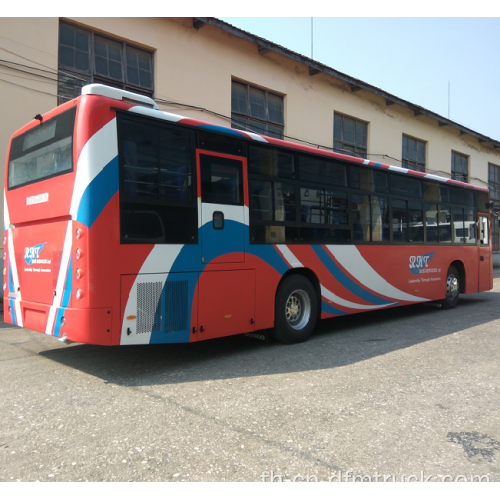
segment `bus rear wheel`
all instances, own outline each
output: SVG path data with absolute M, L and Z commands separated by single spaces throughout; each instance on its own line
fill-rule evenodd
M 303 342 L 309 339 L 314 329 L 318 314 L 318 301 L 314 287 L 308 279 L 300 275 L 294 275 L 286 278 L 280 286 L 276 295 L 275 306 L 275 326 L 273 332 L 273 337 L 280 342 L 288 344 Z
M 459 274 L 457 270 L 454 266 L 450 266 L 447 273 L 446 284 L 446 295 L 445 299 L 441 301 L 442 307 L 446 309 L 450 309 L 454 308 L 457 304 L 459 299 L 460 283 L 459 279 Z

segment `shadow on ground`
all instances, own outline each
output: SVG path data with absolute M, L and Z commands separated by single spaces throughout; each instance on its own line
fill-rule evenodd
M 422 304 L 365 313 L 320 321 L 312 338 L 304 344 L 282 345 L 271 341 L 267 343 L 243 336 L 236 336 L 190 344 L 179 344 L 107 347 L 75 344 L 42 351 L 38 355 L 100 378 L 106 383 L 130 386 L 145 386 L 183 383 L 192 381 L 226 379 L 325 369 L 351 364 L 487 323 L 500 318 L 500 293 L 490 292 L 461 298 L 457 308 L 449 311 Z

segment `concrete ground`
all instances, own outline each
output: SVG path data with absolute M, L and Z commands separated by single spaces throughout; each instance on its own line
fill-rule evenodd
M 457 308 L 448 312 L 429 305 L 418 305 L 322 321 L 309 343 L 287 346 L 238 336 L 190 345 L 107 347 L 63 344 L 42 334 L 0 323 L 0 481 L 225 481 L 316 480 L 400 481 L 405 480 L 500 480 L 500 373 L 498 359 L 500 348 L 500 267 L 496 271 L 493 291 L 462 297 Z

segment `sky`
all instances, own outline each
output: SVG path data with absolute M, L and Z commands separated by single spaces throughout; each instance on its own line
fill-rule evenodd
M 219 19 L 308 57 L 321 63 L 429 110 L 495 140 L 500 140 L 500 17 L 312 17 L 218 17 Z M 483 12 L 493 14 L 486 7 Z
M 495 140 L 500 140 L 500 3 L 489 0 L 421 0 L 417 3 L 399 2 L 392 0 L 357 0 L 350 2 L 335 0 L 310 0 L 299 2 L 295 0 L 253 0 L 249 2 L 231 2 L 223 0 L 157 3 L 153 9 L 139 9 L 133 0 L 121 0 L 119 16 L 212 16 L 313 59 L 330 67 L 440 115 Z M 60 0 L 31 4 L 29 16 L 84 16 L 95 17 L 116 15 L 115 8 L 111 2 L 103 5 L 102 0 L 88 0 L 84 3 L 69 4 Z M 22 3 L 10 5 L 3 15 L 22 16 L 26 14 Z M 248 17 L 252 14 L 266 14 L 266 17 Z M 224 17 L 220 14 L 227 14 L 246 17 Z

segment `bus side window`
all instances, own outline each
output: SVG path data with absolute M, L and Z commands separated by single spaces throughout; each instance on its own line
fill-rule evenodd
M 474 210 L 470 209 L 464 209 L 464 222 L 465 228 L 468 228 L 468 243 L 477 244 L 476 235 L 476 219 L 475 215 Z

